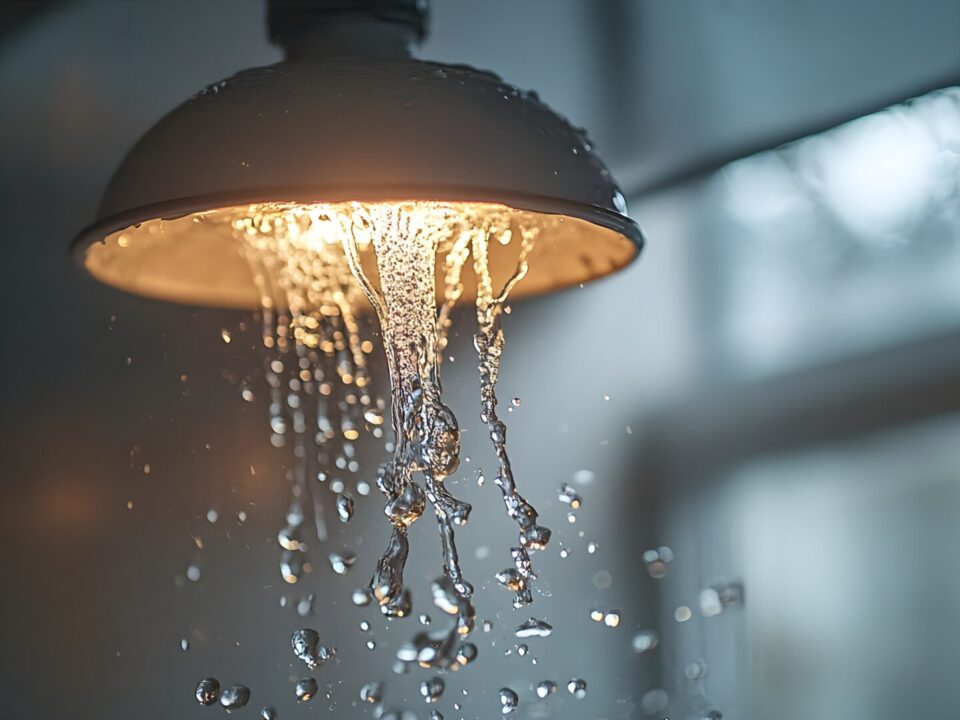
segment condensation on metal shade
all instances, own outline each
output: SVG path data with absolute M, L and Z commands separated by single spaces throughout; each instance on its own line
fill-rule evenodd
M 519 295 L 546 292 L 601 277 L 628 264 L 642 248 L 642 232 L 628 216 L 622 194 L 584 135 L 540 101 L 534 93 L 521 92 L 491 73 L 412 59 L 408 47 L 423 34 L 424 6 L 411 0 L 275 0 L 271 4 L 271 35 L 287 51 L 287 59 L 275 65 L 247 70 L 203 90 L 162 119 L 131 150 L 113 176 L 100 207 L 99 220 L 78 237 L 73 250 L 84 267 L 98 280 L 129 292 L 165 300 L 226 307 L 256 307 L 259 301 L 247 264 L 228 230 L 230 218 L 254 205 L 395 201 L 440 201 L 455 204 L 491 203 L 521 210 L 542 229 Z

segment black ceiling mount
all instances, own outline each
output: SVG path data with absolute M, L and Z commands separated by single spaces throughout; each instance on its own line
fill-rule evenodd
M 290 51 L 301 37 L 314 34 L 319 29 L 328 28 L 333 24 L 345 22 L 355 23 L 369 21 L 390 26 L 408 36 L 410 41 L 421 42 L 426 38 L 429 9 L 428 0 L 268 0 L 268 15 L 269 35 L 271 42 Z

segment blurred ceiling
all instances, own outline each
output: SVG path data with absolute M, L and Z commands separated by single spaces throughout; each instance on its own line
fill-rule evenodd
M 546 100 L 589 129 L 629 194 L 667 185 L 716 168 L 732 160 L 829 127 L 935 88 L 960 82 L 960 4 L 953 1 L 842 0 L 826 3 L 783 3 L 766 0 L 604 0 L 539 0 L 535 2 L 433 0 L 432 32 L 422 52 L 423 57 L 488 66 L 522 87 L 537 89 Z M 170 19 L 182 27 L 181 40 L 197 42 L 187 55 L 234 37 L 237 58 L 248 55 L 247 63 L 263 62 L 272 52 L 266 41 L 261 2 L 133 4 L 111 0 L 5 0 L 0 3 L 0 40 L 9 47 L 25 41 L 36 47 L 56 41 L 55 22 L 37 16 L 69 15 L 72 30 L 86 32 L 106 61 L 130 58 L 138 32 Z M 210 79 L 198 63 L 192 87 Z

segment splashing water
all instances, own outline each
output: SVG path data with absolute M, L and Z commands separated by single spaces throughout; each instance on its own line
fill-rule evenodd
M 352 602 L 359 607 L 373 601 L 389 619 L 412 614 L 411 594 L 402 577 L 409 552 L 408 529 L 431 505 L 439 527 L 443 574 L 430 585 L 433 604 L 453 621 L 448 629 L 419 633 L 396 652 L 400 663 L 444 671 L 466 666 L 477 657 L 477 647 L 466 640 L 474 627 L 473 588 L 462 573 L 454 530 L 468 522 L 472 506 L 450 494 L 444 482 L 460 465 L 460 431 L 457 419 L 443 400 L 440 371 L 454 310 L 468 286 L 474 296 L 481 413 L 499 465 L 494 479 L 507 513 L 519 527 L 519 540 L 511 550 L 512 566 L 496 576 L 513 594 L 517 609 L 531 603 L 534 571 L 530 552 L 546 548 L 551 530 L 538 524 L 538 512 L 519 492 L 506 447 L 507 429 L 497 412 L 496 386 L 505 342 L 500 322 L 511 290 L 526 276 L 529 256 L 544 220 L 531 221 L 525 213 L 496 205 L 430 202 L 388 202 L 297 205 L 255 205 L 232 221 L 232 232 L 239 238 L 261 298 L 263 363 L 268 390 L 271 443 L 292 453 L 290 505 L 277 539 L 281 547 L 281 574 L 287 583 L 297 583 L 311 568 L 306 528 L 311 516 L 317 541 L 327 540 L 326 492 L 330 492 L 336 518 L 348 523 L 355 514 L 348 481 L 359 496 L 369 493 L 369 485 L 361 479 L 356 447 L 363 433 L 383 442 L 385 402 L 373 392 L 370 369 L 373 346 L 362 308 L 371 305 L 378 323 L 390 382 L 391 458 L 379 467 L 376 485 L 385 498 L 384 512 L 392 530 L 367 588 L 354 592 Z M 332 655 L 312 630 L 299 630 L 291 640 L 295 655 L 312 670 Z M 326 555 L 334 573 L 345 574 L 353 563 L 352 552 Z M 551 630 L 545 623 L 527 628 L 528 636 L 547 636 Z
M 549 538 L 549 530 L 536 524 L 537 512 L 518 494 L 506 450 L 506 426 L 497 418 L 495 387 L 504 340 L 499 323 L 500 311 L 512 287 L 524 277 L 535 232 L 520 225 L 516 230 L 522 239 L 517 269 L 495 296 L 487 254 L 490 239 L 509 244 L 515 225 L 508 211 L 464 213 L 444 204 L 354 205 L 350 235 L 341 239 L 347 261 L 379 318 L 390 373 L 392 425 L 397 442 L 393 457 L 379 470 L 378 487 L 387 498 L 385 513 L 394 529 L 371 582 L 372 593 L 387 616 L 397 616 L 398 603 L 407 605 L 402 576 L 408 553 L 407 528 L 422 515 L 427 499 L 432 504 L 441 534 L 444 577 L 433 584 L 433 603 L 458 619 L 447 637 L 419 635 L 399 659 L 411 657 L 423 667 L 455 667 L 472 652 L 460 653 L 457 640 L 473 631 L 472 587 L 463 576 L 455 540 L 455 526 L 467 523 L 472 507 L 450 495 L 443 481 L 459 467 L 460 433 L 456 418 L 442 400 L 439 369 L 450 323 L 450 311 L 463 292 L 462 271 L 471 253 L 477 286 L 477 332 L 475 336 L 481 379 L 482 420 L 487 424 L 501 468 L 497 479 L 508 513 L 521 526 L 520 546 L 512 550 L 518 577 L 516 606 L 532 601 L 528 583 L 534 577 L 527 549 L 543 549 Z M 361 263 L 360 247 L 373 246 L 380 287 L 375 285 Z M 445 285 L 440 309 L 436 305 L 435 268 L 441 258 Z M 424 489 L 412 477 L 416 471 L 424 475 Z
M 311 478 L 332 487 L 344 485 L 338 474 L 354 475 L 359 471 L 355 445 L 363 430 L 381 438 L 384 402 L 371 396 L 367 357 L 374 349 L 356 312 L 364 297 L 345 265 L 339 245 L 324 240 L 329 219 L 319 206 L 251 207 L 248 215 L 233 220 L 233 233 L 239 239 L 261 298 L 263 366 L 269 393 L 269 424 L 274 447 L 292 447 L 293 465 L 288 475 L 291 485 L 291 500 L 281 537 L 281 573 L 285 581 L 296 584 L 309 566 L 304 557 L 308 549 L 301 529 L 312 513 L 316 537 L 322 543 L 328 536 L 323 495 Z M 353 515 L 351 497 L 340 493 L 336 501 L 337 514 L 344 523 Z M 292 545 L 283 538 L 294 538 Z

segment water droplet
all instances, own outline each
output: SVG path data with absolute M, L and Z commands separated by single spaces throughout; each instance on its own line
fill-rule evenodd
M 743 593 L 741 584 L 734 584 L 718 583 L 701 591 L 699 595 L 699 605 L 701 613 L 704 617 L 713 617 L 719 615 L 727 608 L 741 603 Z
M 299 702 L 309 702 L 314 698 L 318 690 L 317 681 L 313 678 L 299 679 L 295 687 L 295 693 L 296 697 Z
M 559 492 L 558 498 L 561 502 L 569 505 L 571 509 L 576 510 L 580 508 L 582 503 L 582 499 L 572 487 L 565 483 L 564 482 Z
M 573 480 L 576 484 L 583 485 L 591 485 L 595 480 L 595 474 L 589 470 L 583 469 L 575 472 L 573 476 Z
M 353 516 L 354 510 L 354 501 L 349 495 L 339 494 L 336 501 L 336 509 L 341 522 L 348 523 Z
M 587 546 L 587 550 L 588 554 L 595 554 L 599 549 L 599 544 L 595 542 L 589 542 Z
M 280 568 L 281 575 L 286 582 L 290 584 L 294 584 L 298 582 L 306 568 L 302 552 L 294 552 L 287 550 L 281 555 Z
M 530 648 L 525 644 L 519 644 L 516 648 L 518 655 L 522 657 L 526 656 Z
M 594 574 L 592 580 L 592 584 L 598 589 L 608 589 L 612 583 L 612 576 L 607 570 L 601 570 Z
M 427 703 L 435 703 L 442 697 L 445 687 L 445 683 L 443 679 L 437 675 L 427 680 L 422 681 L 419 686 L 420 693 Z
M 658 688 L 651 690 L 644 694 L 641 700 L 641 708 L 645 714 L 651 715 L 662 711 L 667 705 L 669 701 L 668 693 L 662 689 Z
M 291 637 L 291 645 L 295 656 L 306 664 L 308 668 L 313 669 L 323 664 L 337 653 L 335 648 L 319 645 L 319 635 L 315 630 L 307 628 L 296 630 Z
M 421 624 L 426 626 L 431 624 L 431 619 L 429 615 L 425 614 L 420 614 L 418 619 Z
M 338 575 L 343 575 L 347 574 L 356 562 L 356 557 L 354 553 L 345 550 L 339 553 L 335 552 L 331 553 L 328 557 L 331 569 Z
M 507 715 L 511 714 L 517 710 L 519 700 L 516 692 L 507 687 L 499 689 L 499 697 L 501 705 L 501 715 Z
M 246 686 L 237 684 L 223 691 L 220 697 L 220 703 L 223 708 L 230 711 L 242 708 L 246 705 L 250 697 L 250 690 Z
M 185 574 L 188 580 L 192 582 L 196 582 L 200 580 L 201 576 L 201 570 L 198 564 L 194 563 L 189 566 L 188 567 Z
M 358 607 L 364 607 L 370 604 L 372 597 L 371 591 L 367 588 L 359 588 L 353 591 L 351 598 L 353 604 Z
M 623 215 L 627 215 L 628 212 L 627 205 L 624 195 L 617 189 L 612 196 L 612 203 L 617 212 Z
M 185 652 L 189 650 L 190 644 L 188 639 L 184 637 L 180 639 L 179 646 L 181 651 Z
M 675 621 L 679 623 L 683 623 L 688 621 L 692 618 L 692 613 L 689 607 L 685 606 L 680 606 L 675 609 L 674 616 Z
M 461 644 L 460 645 L 456 653 L 456 661 L 461 666 L 466 666 L 475 660 L 478 654 L 477 646 L 470 642 L 466 642 Z
M 272 707 L 264 707 L 260 712 L 260 716 L 261 720 L 277 720 L 278 716 L 277 711 Z
M 307 617 L 313 615 L 314 612 L 315 594 L 310 593 L 299 599 L 296 608 L 297 614 L 301 617 Z
M 577 678 L 573 678 L 567 684 L 568 692 L 577 699 L 585 699 L 587 692 L 587 684 L 585 680 Z
M 614 628 L 619 626 L 620 622 L 620 616 L 619 611 L 609 611 L 603 616 L 604 624 L 608 627 Z
M 664 546 L 656 549 L 651 549 L 644 552 L 642 558 L 645 567 L 650 577 L 654 579 L 661 579 L 667 575 L 668 565 L 673 559 L 673 551 L 668 547 Z
M 708 673 L 708 668 L 704 660 L 696 660 L 687 664 L 684 670 L 685 677 L 690 681 L 696 681 L 705 678 Z
M 364 702 L 372 704 L 376 704 L 382 701 L 383 693 L 383 688 L 382 683 L 376 682 L 369 682 L 362 686 L 360 690 L 360 699 Z
M 297 526 L 289 525 L 278 531 L 277 537 L 278 543 L 283 549 L 291 551 L 297 551 L 301 549 L 300 528 Z
M 214 524 L 217 522 L 219 516 L 217 510 L 211 507 L 206 513 L 206 517 L 209 523 Z
M 222 339 L 225 344 L 229 344 L 232 339 L 231 332 L 227 329 L 223 328 L 220 333 Z
M 565 559 L 570 556 L 571 552 L 569 549 L 560 545 L 559 554 L 562 559 Z
M 220 694 L 220 684 L 215 678 L 205 678 L 200 681 L 196 687 L 195 692 L 195 697 L 198 703 L 202 705 L 208 706 L 217 702 Z
M 642 653 L 652 650 L 658 645 L 659 639 L 658 634 L 652 630 L 645 630 L 636 634 L 633 639 L 632 644 L 634 651 L 638 653 Z
M 519 638 L 542 637 L 549 637 L 553 631 L 553 627 L 544 621 L 532 617 L 516 628 L 515 637 Z
M 555 682 L 548 680 L 543 680 L 536 684 L 536 693 L 539 698 L 544 699 L 555 693 L 557 689 L 557 686 Z

